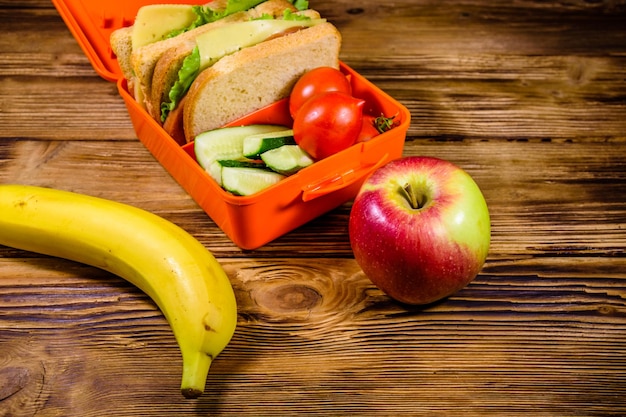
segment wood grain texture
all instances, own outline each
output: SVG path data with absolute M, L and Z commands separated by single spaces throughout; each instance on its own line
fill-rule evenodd
M 79 264 L 0 246 L 0 416 L 291 416 L 295 415 L 350 416 L 626 416 L 626 30 L 626 1 L 397 1 L 390 3 L 316 0 L 310 4 L 337 25 L 343 36 L 342 59 L 409 108 L 413 116 L 403 154 L 435 156 L 452 161 L 467 170 L 483 190 L 492 218 L 492 245 L 483 271 L 469 286 L 444 301 L 421 308 L 396 304 L 371 284 L 354 261 L 348 235 L 349 202 L 257 250 L 244 252 L 233 244 L 138 141 L 116 86 L 99 78 L 49 1 L 0 1 L 0 182 L 42 185 L 91 194 L 139 206 L 183 226 L 215 254 L 231 279 L 238 300 L 239 320 L 234 339 L 211 367 L 206 394 L 196 401 L 185 401 L 178 390 L 182 363 L 171 329 L 152 301 L 132 285 L 105 272 Z

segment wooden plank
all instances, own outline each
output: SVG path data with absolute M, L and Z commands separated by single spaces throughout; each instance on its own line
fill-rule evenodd
M 361 413 L 381 415 L 443 411 L 465 413 L 509 412 L 516 413 L 575 414 L 576 406 L 602 413 L 624 411 L 615 398 L 623 387 L 626 364 L 622 350 L 626 337 L 623 326 L 626 310 L 618 293 L 625 291 L 601 271 L 594 276 L 572 277 L 567 264 L 540 257 L 520 268 L 520 262 L 512 262 L 518 276 L 512 276 L 504 263 L 488 269 L 465 289 L 444 302 L 426 309 L 405 307 L 392 303 L 366 280 L 353 260 L 305 259 L 280 262 L 250 258 L 223 262 L 238 294 L 240 321 L 238 331 L 226 351 L 215 361 L 208 382 L 209 389 L 200 402 L 183 402 L 177 389 L 181 361 L 168 325 L 148 298 L 129 285 L 102 272 L 63 261 L 46 258 L 30 260 L 17 269 L 10 261 L 0 261 L 0 269 L 10 268 L 16 275 L 1 282 L 0 297 L 13 313 L 3 321 L 0 343 L 4 355 L 14 358 L 3 371 L 12 381 L 4 384 L 4 392 L 13 393 L 2 403 L 34 410 L 44 406 L 51 412 L 71 409 L 77 415 L 96 415 L 103 412 L 118 413 L 129 396 L 145 410 L 175 411 L 183 415 L 229 409 L 244 415 L 284 415 L 306 412 L 321 416 L 331 411 L 318 400 L 326 397 L 334 414 Z M 626 265 L 622 259 L 613 265 L 619 274 Z M 538 267 L 547 269 L 548 274 L 535 275 Z M 601 294 L 614 294 L 613 305 Z M 249 403 L 259 403 L 259 408 L 247 409 Z M 76 387 L 70 393 L 63 390 L 68 385 Z M 554 387 L 567 386 L 562 392 Z
M 443 142 L 416 139 L 406 142 L 405 155 L 421 155 L 442 158 L 457 164 L 470 173 L 482 189 L 491 211 L 493 234 L 492 255 L 532 252 L 596 253 L 615 256 L 624 254 L 626 236 L 623 232 L 626 215 L 624 196 L 626 177 L 626 143 L 579 142 L 567 143 L 554 142 L 482 141 Z M 206 215 L 139 142 L 114 142 L 114 146 L 104 146 L 92 141 L 49 142 L 47 141 L 0 141 L 0 156 L 7 159 L 0 173 L 0 181 L 50 186 L 94 195 L 136 205 L 164 216 L 200 237 L 203 242 L 222 256 L 235 255 L 243 252 L 231 243 Z M 347 231 L 350 202 L 257 251 L 270 256 L 308 256 L 321 252 L 333 257 L 352 257 Z
M 620 13 L 603 14 L 601 9 L 580 4 L 570 9 L 537 12 L 531 3 L 529 11 L 495 6 L 484 14 L 451 10 L 439 17 L 440 9 L 399 7 L 393 17 L 401 22 L 383 30 L 386 20 L 371 11 L 373 22 L 362 22 L 370 13 L 335 15 L 329 12 L 344 36 L 342 58 L 410 109 L 414 119 L 408 135 L 446 138 L 591 138 L 602 140 L 611 137 L 624 138 L 626 110 L 623 104 L 626 90 L 620 80 L 626 60 L 620 49 L 626 42 L 620 23 Z M 12 106 L 0 115 L 6 137 L 20 135 L 47 138 L 63 135 L 67 138 L 102 138 L 103 132 L 111 138 L 131 138 L 134 134 L 125 108 L 114 87 L 98 77 L 54 10 L 24 9 L 19 20 L 13 20 L 5 39 L 7 49 L 16 51 L 4 55 L 9 68 L 3 68 L 2 91 Z M 451 32 L 450 16 L 476 15 L 478 28 L 461 24 Z M 556 14 L 562 14 L 568 26 L 556 28 L 546 24 Z M 601 20 L 603 27 L 602 36 L 590 37 Z M 373 42 L 358 42 L 360 38 L 376 32 Z M 498 33 L 498 42 L 486 42 L 493 37 L 486 30 Z M 584 48 L 598 51 L 581 53 L 581 39 L 585 39 Z M 41 35 L 29 41 L 34 26 Z M 59 114 L 74 114 L 73 118 L 61 121 Z M 52 118 L 37 117 L 42 114 L 52 114 Z M 408 44 L 395 45 L 402 39 Z
M 147 296 L 121 279 L 87 266 L 0 246 L 0 415 L 92 416 L 187 415 L 291 416 L 302 415 L 626 416 L 626 275 L 626 86 L 623 75 L 626 62 L 625 2 L 529 1 L 508 3 L 467 0 L 445 3 L 403 0 L 392 3 L 315 0 L 311 4 L 338 26 L 343 36 L 342 59 L 409 108 L 413 116 L 404 155 L 429 155 L 449 160 L 469 171 L 484 192 L 492 218 L 492 243 L 487 263 L 475 281 L 454 296 L 428 307 L 410 307 L 393 302 L 369 282 L 352 257 L 347 226 L 350 202 L 257 250 L 244 252 L 229 240 L 138 141 L 115 85 L 98 77 L 49 0 L 0 1 L 0 181 L 50 186 L 101 196 L 148 209 L 184 227 L 214 253 L 229 275 L 238 299 L 239 321 L 234 339 L 213 364 L 204 397 L 186 402 L 179 393 L 181 358 L 167 321 Z

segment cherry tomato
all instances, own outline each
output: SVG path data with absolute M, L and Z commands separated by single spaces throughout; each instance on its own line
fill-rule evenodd
M 362 126 L 364 100 L 358 99 L 341 92 L 329 92 L 316 95 L 304 103 L 296 115 L 293 126 L 294 138 L 297 144 L 314 159 L 322 159 L 349 147 L 355 143 Z
M 290 95 L 289 106 L 290 115 L 295 119 L 297 111 L 307 100 L 315 95 L 326 92 L 337 91 L 345 93 L 349 95 L 352 93 L 351 84 L 345 75 L 338 69 L 331 67 L 319 67 L 307 72 L 299 78 L 294 86 Z
M 363 123 L 362 128 L 357 139 L 357 142 L 364 142 L 372 139 L 380 134 L 385 132 L 393 128 L 395 124 L 394 120 L 395 116 L 391 117 L 386 117 L 382 114 L 379 116 L 367 115 L 363 115 Z
M 370 140 L 379 135 L 380 133 L 376 127 L 376 117 L 371 115 L 363 115 L 362 126 L 361 130 L 357 139 L 357 142 L 365 142 Z

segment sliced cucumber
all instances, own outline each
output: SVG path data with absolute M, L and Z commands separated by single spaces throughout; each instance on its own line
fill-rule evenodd
M 272 170 L 285 175 L 291 175 L 297 172 L 301 169 L 314 163 L 314 160 L 303 150 L 297 145 L 285 145 L 265 152 L 261 154 L 261 158 L 266 165 Z
M 252 168 L 267 169 L 266 165 L 260 161 L 256 160 L 218 160 L 217 162 L 220 166 L 224 167 L 247 168 Z
M 225 190 L 237 195 L 244 196 L 251 195 L 264 189 L 276 183 L 285 178 L 285 176 L 276 172 L 258 168 L 240 167 L 229 167 L 223 166 L 221 171 L 222 181 L 222 185 Z
M 269 150 L 277 148 L 282 146 L 296 144 L 293 135 L 293 129 L 252 135 L 245 138 L 243 144 L 243 152 L 245 157 L 254 159 L 259 158 L 261 154 Z
M 226 127 L 204 132 L 196 136 L 194 146 L 194 150 L 197 162 L 206 170 L 209 170 L 212 163 L 218 160 L 234 160 L 243 158 L 243 141 L 245 137 L 258 134 L 281 130 L 285 130 L 285 126 L 273 125 L 247 125 L 249 126 Z
M 244 167 L 249 168 L 268 169 L 265 164 L 259 161 L 243 160 L 218 160 L 211 163 L 208 169 L 205 169 L 215 181 L 221 186 L 222 184 L 222 167 L 228 167 L 242 168 Z

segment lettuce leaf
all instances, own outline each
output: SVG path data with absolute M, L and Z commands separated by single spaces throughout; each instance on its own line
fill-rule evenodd
M 225 9 L 221 17 L 236 13 L 236 12 L 245 11 L 254 7 L 267 0 L 229 0 Z
M 298 21 L 311 20 L 311 18 L 305 15 L 298 14 L 288 9 L 285 9 L 283 13 L 283 20 L 294 21 Z
M 282 19 L 289 21 L 297 21 L 312 20 L 309 16 L 304 15 L 294 12 L 290 9 L 284 9 Z M 274 20 L 277 18 L 269 13 L 265 13 L 259 17 L 255 18 L 251 20 Z
M 306 10 L 309 8 L 309 4 L 308 0 L 290 0 L 290 1 L 298 11 Z
M 186 93 L 200 71 L 200 55 L 198 47 L 195 47 L 191 54 L 184 59 L 182 66 L 178 73 L 178 79 L 169 92 L 169 102 L 163 102 L 161 105 L 161 121 L 164 122 L 171 111 L 176 107 L 178 103 Z

